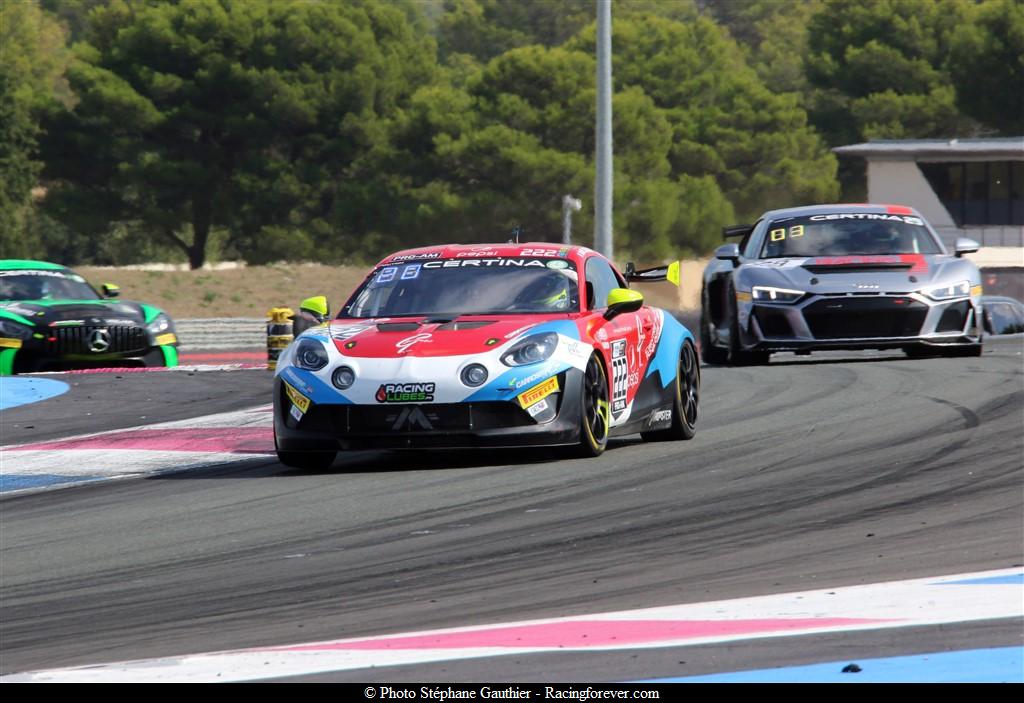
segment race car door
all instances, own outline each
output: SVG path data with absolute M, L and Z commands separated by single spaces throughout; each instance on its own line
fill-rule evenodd
M 608 373 L 610 384 L 611 412 L 611 426 L 623 425 L 628 420 L 632 411 L 632 401 L 639 385 L 645 360 L 641 358 L 640 338 L 644 333 L 640 331 L 645 321 L 650 329 L 649 310 L 642 307 L 640 311 L 619 314 L 609 321 L 604 321 L 594 329 L 594 338 L 601 346 L 608 363 Z M 601 315 L 607 308 L 608 295 L 614 288 L 627 288 L 626 283 L 604 259 L 595 256 L 587 260 L 585 270 L 587 309 Z

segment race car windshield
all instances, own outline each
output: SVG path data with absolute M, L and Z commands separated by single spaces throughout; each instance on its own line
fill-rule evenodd
M 579 293 L 578 276 L 573 263 L 564 259 L 492 258 L 418 261 L 389 264 L 376 269 L 341 310 L 339 318 L 360 318 L 497 314 L 564 313 L 579 311 Z
M 923 221 L 919 217 L 874 213 L 840 213 L 776 220 L 770 223 L 763 243 L 760 259 L 791 257 L 859 255 L 922 254 L 941 254 L 939 246 Z
M 47 270 L 33 271 L 20 270 L 16 271 L 0 271 L 0 301 L 25 301 L 51 299 L 93 300 L 101 298 L 97 292 L 82 278 L 76 274 Z

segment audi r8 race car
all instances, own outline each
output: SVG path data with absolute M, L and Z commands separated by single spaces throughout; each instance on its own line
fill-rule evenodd
M 301 333 L 278 359 L 274 387 L 274 427 L 277 452 L 283 464 L 299 467 L 327 467 L 339 450 L 360 448 L 501 447 L 532 445 L 575 445 L 584 456 L 601 455 L 610 436 L 640 432 L 646 439 L 690 439 L 695 433 L 701 377 L 692 334 L 666 311 L 645 306 L 641 294 L 628 288 L 627 279 L 599 254 L 583 247 L 559 247 L 544 243 L 440 246 L 403 251 L 383 259 L 370 273 L 333 320 Z M 678 266 L 637 272 L 628 267 L 629 280 L 678 280 Z
M 102 366 L 177 366 L 177 340 L 173 321 L 167 314 L 154 307 L 136 302 L 111 300 L 119 294 L 116 286 L 104 283 L 102 296 L 78 274 L 63 266 L 47 262 L 24 260 L 0 260 L 0 376 L 23 372 Z
M 818 205 L 765 212 L 756 224 L 724 228 L 725 237 L 739 237 L 741 242 L 721 245 L 704 272 L 702 293 L 701 346 L 703 359 L 710 363 L 765 363 L 773 351 L 809 352 L 830 349 L 902 348 L 907 354 L 980 355 L 982 350 L 981 281 L 978 268 L 962 256 L 978 250 L 978 244 L 970 239 L 958 238 L 953 254 L 948 252 L 930 225 L 913 208 L 890 205 Z

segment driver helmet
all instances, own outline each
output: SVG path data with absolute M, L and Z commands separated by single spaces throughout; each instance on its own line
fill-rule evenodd
M 23 275 L 17 276 L 10 283 L 9 290 L 5 292 L 9 299 L 18 300 L 38 300 L 48 297 L 48 290 L 47 281 L 40 276 Z
M 541 310 L 563 311 L 569 309 L 571 301 L 570 288 L 570 280 L 565 276 L 556 272 L 547 272 L 542 276 L 528 284 L 516 299 L 517 305 L 526 305 Z

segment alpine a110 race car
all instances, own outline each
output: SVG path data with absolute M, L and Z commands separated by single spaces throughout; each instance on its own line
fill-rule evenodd
M 330 466 L 338 450 L 364 448 L 499 447 L 534 445 L 575 445 L 583 456 L 603 453 L 609 437 L 639 432 L 650 440 L 692 438 L 697 420 L 700 372 L 692 333 L 665 311 L 645 306 L 641 293 L 629 289 L 627 280 L 678 280 L 678 266 L 637 272 L 630 265 L 624 278 L 604 257 L 584 247 L 541 244 L 449 245 L 403 251 L 385 258 L 374 268 L 333 319 L 302 332 L 278 359 L 274 387 L 274 429 L 277 454 L 285 465 L 310 468 Z
M 740 242 L 720 246 L 703 274 L 701 330 L 702 357 L 709 363 L 766 363 L 771 352 L 837 349 L 902 349 L 909 355 L 980 356 L 982 349 L 981 282 L 979 269 L 962 255 L 978 250 L 977 242 L 960 237 L 951 255 L 923 216 L 909 207 L 889 205 L 818 205 L 765 212 L 756 224 L 724 228 L 725 237 L 740 237 Z
M 123 366 L 177 366 L 177 342 L 173 320 L 160 309 L 137 302 L 112 300 L 120 293 L 115 285 L 104 283 L 102 296 L 81 276 L 61 265 L 32 260 L 0 260 L 0 375 L 71 368 Z

